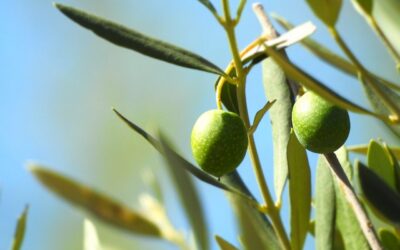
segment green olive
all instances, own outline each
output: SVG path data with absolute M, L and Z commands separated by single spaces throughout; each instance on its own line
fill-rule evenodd
M 292 116 L 293 129 L 300 143 L 307 149 L 313 152 L 322 154 L 332 152 L 336 150 L 344 144 L 349 134 L 350 128 L 350 123 L 349 116 L 347 111 L 336 106 L 314 93 L 309 91 L 297 100 L 293 107 Z
M 231 172 L 237 168 L 245 156 L 248 143 L 247 131 L 242 119 L 235 113 L 220 110 L 211 110 L 202 114 L 197 120 L 192 130 L 191 137 L 191 145 L 194 158 L 201 168 L 206 172 L 214 176 L 219 177 Z

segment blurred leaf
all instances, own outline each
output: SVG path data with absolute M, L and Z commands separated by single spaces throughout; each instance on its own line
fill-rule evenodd
M 367 14 L 368 15 L 372 15 L 373 7 L 373 0 L 353 0 L 351 1 L 355 7 L 355 9 L 361 13 L 363 15 Z
M 32 173 L 45 187 L 70 203 L 80 207 L 99 219 L 111 225 L 134 233 L 157 237 L 161 237 L 161 233 L 158 227 L 149 220 L 140 214 L 123 205 L 109 197 L 97 192 L 90 188 L 64 176 L 37 165 L 31 165 L 29 168 Z
M 400 249 L 400 241 L 394 233 L 387 229 L 383 229 L 379 230 L 379 237 L 382 244 L 385 250 L 396 250 Z
M 155 198 L 162 204 L 164 204 L 165 200 L 164 193 L 163 195 L 163 190 L 161 184 L 161 182 L 158 176 L 152 169 L 148 168 L 146 168 L 142 173 L 141 179 L 142 179 L 146 186 L 150 187 L 150 191 Z
M 329 250 L 334 249 L 335 225 L 336 201 L 335 189 L 332 174 L 327 162 L 324 156 L 320 155 L 317 165 L 315 196 L 315 236 L 315 249 L 324 249 Z
M 26 229 L 27 219 L 28 214 L 29 206 L 26 206 L 24 210 L 18 219 L 16 229 L 14 235 L 13 244 L 12 242 L 11 250 L 17 250 L 21 249 L 24 239 Z
M 349 61 L 343 57 L 335 53 L 324 45 L 309 37 L 307 37 L 301 41 L 301 44 L 305 46 L 308 50 L 322 60 L 326 62 L 347 74 L 356 78 L 358 78 L 358 72 L 356 67 Z M 400 87 L 398 84 L 391 82 L 377 75 L 371 73 L 372 76 L 383 84 L 395 90 L 399 91 Z M 291 29 L 295 26 L 289 22 L 282 17 L 276 14 L 273 14 L 274 19 L 282 26 L 287 30 Z
M 162 153 L 165 157 L 168 167 L 170 173 L 177 192 L 179 194 L 180 200 L 189 221 L 195 237 L 197 241 L 199 248 L 204 250 L 209 249 L 207 226 L 205 219 L 205 216 L 202 204 L 197 190 L 193 182 L 192 178 L 187 171 L 184 171 L 186 162 L 180 160 L 172 155 L 170 155 L 171 151 L 166 150 Z M 159 136 L 162 147 L 166 149 L 171 148 L 162 135 Z
M 291 120 L 291 114 L 294 96 L 293 97 L 284 72 L 278 64 L 272 58 L 267 58 L 263 63 L 262 67 L 263 73 L 263 80 L 264 92 L 268 100 L 277 100 L 269 112 L 269 116 L 271 123 L 273 140 L 274 164 L 274 186 L 277 203 L 281 203 L 282 194 L 288 177 L 288 167 L 286 154 L 288 142 L 290 136 Z
M 249 129 L 248 133 L 252 134 L 253 133 L 255 132 L 259 124 L 267 111 L 270 110 L 270 109 L 276 101 L 277 100 L 272 100 L 274 101 L 269 101 L 258 111 L 257 112 L 255 116 L 252 124 Z
M 385 34 L 393 45 L 394 45 L 398 52 L 400 51 L 400 46 L 399 42 L 400 36 L 400 27 L 398 24 L 398 19 L 400 15 L 400 1 L 396 0 L 381 0 L 377 1 L 374 1 L 374 12 L 373 14 Z
M 83 246 L 83 250 L 102 250 L 102 249 L 98 236 L 97 231 L 93 223 L 88 219 L 84 219 L 84 228 Z
M 308 5 L 310 6 L 316 16 L 329 27 L 334 27 L 336 23 L 339 16 L 342 4 L 342 0 L 307 0 Z
M 240 250 L 237 248 L 232 244 L 227 241 L 221 237 L 217 235 L 215 235 L 215 238 L 221 250 Z
M 376 173 L 380 177 L 391 187 L 395 190 L 396 188 L 395 177 L 394 166 L 394 162 L 392 161 L 390 153 L 383 148 L 377 141 L 371 140 L 369 144 L 367 157 L 368 167 Z
M 346 149 L 351 152 L 360 154 L 367 155 L 368 145 L 366 144 L 360 144 L 362 145 L 357 145 L 347 146 Z M 400 147 L 392 146 L 389 147 L 389 148 L 393 153 L 393 155 L 398 159 L 396 160 L 400 160 Z
M 389 186 L 376 174 L 362 163 L 358 161 L 357 168 L 360 186 L 363 194 L 365 198 L 368 202 L 374 209 L 371 211 L 377 212 L 377 217 L 384 218 L 390 223 L 400 229 L 400 195 L 397 193 Z
M 397 106 L 398 112 L 396 109 L 396 113 L 400 112 L 400 96 L 395 92 L 389 88 L 383 85 L 378 82 L 375 82 L 375 86 L 371 86 L 371 84 L 367 83 L 363 84 L 364 89 L 369 100 L 374 110 L 379 113 L 388 116 L 392 114 L 392 112 L 387 106 L 386 101 L 389 101 Z M 385 121 L 385 125 L 390 128 L 397 137 L 400 137 L 400 124 L 391 124 Z M 385 102 L 380 95 L 377 94 L 376 89 L 377 89 L 381 92 L 388 98 Z
M 343 239 L 344 249 L 353 250 L 369 249 L 369 244 L 365 238 L 360 226 L 351 206 L 347 201 L 344 194 L 335 178 L 334 180 L 335 191 L 336 197 L 336 225 L 339 232 Z M 352 167 L 348 159 L 347 152 L 343 147 L 335 153 L 349 180 L 352 180 Z
M 185 67 L 222 75 L 226 74 L 219 68 L 202 57 L 191 52 L 167 43 L 147 36 L 138 32 L 116 23 L 110 21 L 71 7 L 56 3 L 55 6 L 58 9 L 69 18 L 80 25 L 92 31 L 99 36 L 116 45 L 136 51 L 147 56 L 155 58 L 166 62 Z
M 339 95 L 308 74 L 303 71 L 295 65 L 291 63 L 274 49 L 269 47 L 265 47 L 266 51 L 285 72 L 287 76 L 296 81 L 300 83 L 308 89 L 316 93 L 330 102 L 333 103 L 342 108 L 353 112 L 367 114 L 380 117 L 380 115 L 374 113 L 355 104 Z
M 291 131 L 287 147 L 287 157 L 289 172 L 289 190 L 291 214 L 291 246 L 293 250 L 303 249 L 304 242 L 308 231 L 311 208 L 311 175 L 306 152 L 303 146 L 299 142 L 293 131 Z
M 245 249 L 250 250 L 261 249 L 265 250 L 274 249 L 280 249 L 279 245 L 275 245 L 266 237 L 265 230 L 265 225 L 262 220 L 260 220 L 258 216 L 252 212 L 253 208 L 250 207 L 246 204 L 239 202 L 236 208 L 237 208 L 236 212 L 239 220 L 239 226 L 240 236 Z
M 182 167 L 200 180 L 211 185 L 226 191 L 228 191 L 240 196 L 255 206 L 255 200 L 247 195 L 218 181 L 213 177 L 207 174 L 183 158 L 170 148 L 163 144 L 131 121 L 130 121 L 117 111 L 118 110 L 113 109 L 117 116 L 125 122 L 128 126 L 147 140 L 152 146 L 171 162 L 179 162 L 179 164 L 174 166 Z
M 259 234 L 263 234 L 263 241 L 270 242 L 266 250 L 273 249 L 281 249 L 280 244 L 278 240 L 270 222 L 265 215 L 265 214 L 254 208 L 254 207 L 242 202 L 242 201 L 238 196 L 228 193 L 228 197 L 238 217 L 237 220 L 238 224 L 241 234 L 248 234 L 245 232 L 248 222 L 248 217 L 251 217 L 255 224 L 259 225 Z M 254 199 L 254 198 L 237 172 L 238 171 L 233 172 L 228 174 L 221 177 L 221 182 L 222 182 L 238 190 Z M 239 212 L 245 209 L 247 213 Z

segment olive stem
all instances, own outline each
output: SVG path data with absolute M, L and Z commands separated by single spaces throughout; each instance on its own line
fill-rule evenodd
M 332 173 L 338 182 L 339 186 L 353 210 L 355 215 L 368 242 L 372 250 L 381 250 L 383 249 L 379 241 L 374 228 L 366 213 L 357 197 L 355 192 L 341 165 L 339 161 L 334 153 L 328 153 L 324 155 L 329 164 Z
M 234 19 L 232 20 L 230 13 L 228 0 L 222 0 L 222 2 L 224 13 L 224 26 L 228 39 L 236 71 L 238 85 L 237 86 L 237 95 L 240 115 L 244 122 L 247 129 L 250 127 L 250 123 L 249 118 L 246 100 L 246 75 L 238 48 L 234 29 L 236 24 Z M 261 191 L 264 201 L 267 207 L 267 212 L 272 222 L 275 231 L 283 249 L 290 249 L 290 243 L 286 233 L 277 207 L 275 206 L 265 179 L 263 171 L 256 147 L 254 138 L 252 134 L 248 135 L 249 144 L 248 148 L 253 167 L 259 187 Z

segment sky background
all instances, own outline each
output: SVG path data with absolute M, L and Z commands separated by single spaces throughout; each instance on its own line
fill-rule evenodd
M 134 122 L 151 132 L 162 130 L 186 158 L 193 162 L 190 150 L 190 134 L 193 123 L 203 111 L 215 108 L 214 75 L 170 65 L 108 43 L 73 23 L 55 9 L 50 1 L 20 1 L 2 0 L 0 4 L 0 237 L 0 249 L 7 249 L 12 241 L 16 219 L 26 204 L 30 204 L 27 233 L 23 249 L 81 249 L 84 213 L 72 207 L 43 188 L 26 169 L 26 162 L 34 161 L 89 185 L 135 208 L 139 208 L 138 196 L 148 190 L 142 176 L 148 171 L 154 171 L 159 178 L 165 192 L 166 206 L 174 224 L 184 231 L 188 226 L 160 155 L 140 137 L 134 133 L 113 114 L 110 107 L 115 107 Z M 230 62 L 230 53 L 224 32 L 207 10 L 196 1 L 124 0 L 115 1 L 88 0 L 62 2 L 124 24 L 139 31 L 196 52 L 223 68 Z M 344 4 L 338 27 L 353 51 L 366 66 L 394 81 L 397 77 L 390 57 L 360 16 L 354 12 L 347 0 Z M 364 106 L 369 106 L 358 82 L 316 59 L 298 44 L 288 50 L 291 60 L 345 97 Z M 209 225 L 210 235 L 218 234 L 238 245 L 233 214 L 225 195 L 219 190 L 197 181 Z M 325 28 L 314 16 L 304 1 L 286 0 L 263 1 L 268 12 L 276 12 L 297 25 L 310 20 L 319 28 L 313 37 L 339 53 L 338 49 L 327 33 Z M 131 235 L 93 219 L 103 243 L 119 249 L 176 249 L 169 243 Z M 351 114 L 352 130 L 346 145 L 367 143 L 370 138 L 382 138 L 390 143 L 398 143 L 380 122 L 365 116 Z M 268 182 L 272 188 L 272 145 L 269 121 L 264 119 L 256 133 L 256 140 Z M 241 49 L 260 34 L 260 28 L 251 10 L 251 2 L 249 0 L 236 34 Z M 248 98 L 250 117 L 266 103 L 261 80 L 261 69 L 257 67 L 248 80 Z M 259 191 L 247 157 L 238 170 L 255 195 L 259 198 Z M 288 225 L 288 199 L 283 204 L 282 217 Z M 317 156 L 309 153 L 310 164 L 313 174 Z M 313 248 L 313 242 L 309 238 L 306 248 Z M 231 1 L 232 8 L 239 2 Z M 213 1 L 219 10 L 219 1 Z M 218 249 L 213 241 L 213 249 Z

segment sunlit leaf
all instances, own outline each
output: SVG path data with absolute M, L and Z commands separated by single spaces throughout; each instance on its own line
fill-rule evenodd
M 362 163 L 358 162 L 357 166 L 358 175 L 360 186 L 362 190 L 363 195 L 370 205 L 374 208 L 372 211 L 376 212 L 376 215 L 381 218 L 385 218 L 387 222 L 388 222 L 400 229 L 400 195 L 397 193 L 389 186 L 376 174 Z
M 294 98 L 291 92 L 289 84 L 284 72 L 278 64 L 272 58 L 268 58 L 263 61 L 262 69 L 263 71 L 263 84 L 266 97 L 270 100 L 277 100 L 269 112 L 269 116 L 271 123 L 273 140 L 274 164 L 274 184 L 275 194 L 277 198 L 277 202 L 279 205 L 288 175 L 288 169 L 286 153 L 287 149 L 287 144 L 289 139 L 291 124 L 291 116 L 292 106 L 294 102 Z
M 342 0 L 307 0 L 308 5 L 310 6 L 316 16 L 329 27 L 334 27 L 338 19 L 340 12 L 342 4 Z
M 11 250 L 17 250 L 21 249 L 23 243 L 26 230 L 27 220 L 28 212 L 29 208 L 27 205 L 24 210 L 18 219 L 17 224 L 14 235 L 14 238 L 12 243 Z
M 330 102 L 333 103 L 342 108 L 353 112 L 367 114 L 380 117 L 380 115 L 374 113 L 366 109 L 359 106 L 337 94 L 333 91 L 317 80 L 290 62 L 271 47 L 265 47 L 266 51 L 276 62 L 285 72 L 287 76 L 303 85 L 308 89 L 316 93 Z
M 232 244 L 221 237 L 217 235 L 215 235 L 215 238 L 221 250 L 238 250 L 238 248 L 237 248 Z
M 400 249 L 400 239 L 391 231 L 387 229 L 382 229 L 377 233 L 379 233 L 379 237 L 382 244 L 385 250 L 396 250 Z
M 308 50 L 322 60 L 326 62 L 347 74 L 356 78 L 358 78 L 358 72 L 356 67 L 349 61 L 345 58 L 335 53 L 324 45 L 309 37 L 301 40 L 301 44 L 305 46 Z M 383 84 L 397 91 L 400 91 L 400 85 L 396 84 L 373 73 L 372 76 Z M 293 29 L 294 25 L 289 22 L 282 17 L 276 14 L 273 14 L 274 19 L 283 27 L 287 30 Z
M 369 244 L 365 238 L 358 221 L 350 204 L 348 203 L 346 198 L 336 180 L 334 179 L 335 192 L 336 196 L 336 226 L 342 237 L 344 246 L 344 249 L 350 249 L 354 250 L 365 249 L 369 249 Z M 336 154 L 340 163 L 348 178 L 350 181 L 352 178 L 352 167 L 348 159 L 346 150 L 343 147 L 336 152 Z
M 84 221 L 83 230 L 84 228 L 83 246 L 83 250 L 102 250 L 103 248 L 101 246 L 98 236 L 97 231 L 94 225 L 89 219 L 85 219 Z
M 113 109 L 114 112 L 132 129 L 139 134 L 144 138 L 158 151 L 171 162 L 175 162 L 180 163 L 173 166 L 183 167 L 184 170 L 189 171 L 192 175 L 196 177 L 200 180 L 211 185 L 226 191 L 228 191 L 240 196 L 249 202 L 253 204 L 255 203 L 254 199 L 246 194 L 242 193 L 242 192 L 228 186 L 217 180 L 189 162 L 170 148 L 163 144 L 158 140 L 149 134 L 141 128 L 129 120 L 117 111 L 118 110 Z
M 166 62 L 185 67 L 199 70 L 221 75 L 226 75 L 223 71 L 215 65 L 202 57 L 184 49 L 150 37 L 121 25 L 85 12 L 74 8 L 56 3 L 55 7 L 72 20 L 82 26 L 92 31 L 99 36 L 116 45 L 136 51 L 147 56 L 155 58 Z
M 311 207 L 311 175 L 306 152 L 304 148 L 297 139 L 296 136 L 292 130 L 287 147 L 287 157 L 289 172 L 289 190 L 291 214 L 290 218 L 291 232 L 291 245 L 292 249 L 303 249 L 303 247 L 309 226 Z
M 166 150 L 164 152 L 169 171 L 171 175 L 173 182 L 176 188 L 176 192 L 179 194 L 180 200 L 189 221 L 195 237 L 200 248 L 205 250 L 209 248 L 207 225 L 205 219 L 205 215 L 198 192 L 193 182 L 192 176 L 190 176 L 188 172 L 184 170 L 186 162 L 182 161 L 172 155 L 170 155 L 172 151 Z M 166 149 L 171 148 L 166 141 L 163 136 L 160 136 L 160 140 L 162 147 Z
M 134 211 L 109 197 L 96 191 L 91 188 L 62 175 L 37 165 L 31 165 L 30 170 L 32 173 L 45 187 L 70 203 L 78 206 L 97 218 L 111 225 L 135 233 L 156 237 L 160 237 L 161 233 L 158 227 L 142 215 Z
M 381 145 L 377 141 L 371 140 L 369 144 L 367 157 L 368 167 L 371 169 L 380 177 L 391 187 L 395 190 L 396 189 L 395 176 L 394 163 L 389 152 Z
M 335 189 L 331 172 L 327 162 L 325 158 L 321 155 L 318 160 L 317 166 L 315 196 L 315 249 L 325 249 L 329 250 L 334 249 L 335 235 L 335 228 L 336 198 Z

